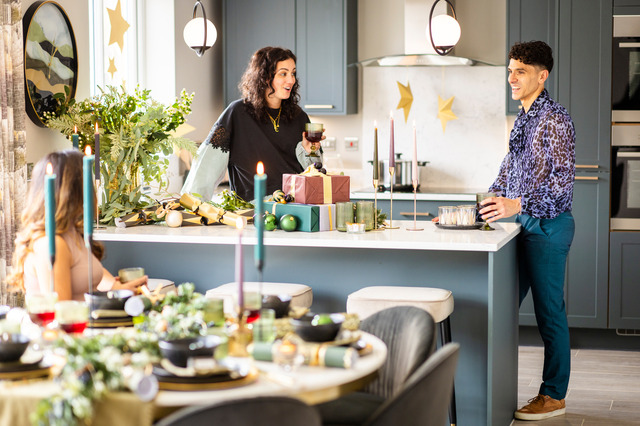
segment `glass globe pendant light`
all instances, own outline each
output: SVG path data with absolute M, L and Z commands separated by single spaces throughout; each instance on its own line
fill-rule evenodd
M 442 56 L 448 55 L 460 39 L 461 31 L 460 26 L 455 17 L 455 11 L 452 3 L 448 0 L 443 0 L 451 7 L 452 15 L 444 14 L 433 17 L 433 13 L 436 6 L 440 0 L 436 0 L 432 5 L 429 17 L 429 24 L 426 32 L 436 53 Z
M 206 13 L 204 7 L 200 1 L 196 1 L 193 10 L 193 19 L 187 23 L 183 31 L 183 37 L 187 45 L 200 57 L 214 44 L 217 38 L 217 32 L 213 23 L 206 18 Z M 202 11 L 202 17 L 196 17 L 197 9 L 199 5 Z

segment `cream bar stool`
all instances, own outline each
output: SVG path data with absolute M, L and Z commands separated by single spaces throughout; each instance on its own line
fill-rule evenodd
M 313 300 L 313 295 L 311 287 L 303 284 L 289 283 L 262 282 L 262 295 L 277 295 L 286 294 L 291 296 L 290 306 L 297 307 L 310 308 Z M 217 297 L 222 297 L 224 300 L 224 309 L 225 313 L 230 314 L 234 313 L 234 309 L 235 299 L 238 293 L 236 282 L 231 282 L 207 291 L 205 296 L 210 298 Z M 257 291 L 260 287 L 260 282 L 244 282 L 244 291 Z
M 444 345 L 451 342 L 451 332 L 450 319 L 454 306 L 454 300 L 451 291 L 439 288 L 419 287 L 384 286 L 372 286 L 363 288 L 349 295 L 347 299 L 347 313 L 356 313 L 361 320 L 377 312 L 391 307 L 404 305 L 418 307 L 428 312 L 439 326 L 441 344 Z M 455 426 L 457 419 L 455 401 L 455 388 L 452 395 L 449 411 L 450 423 Z

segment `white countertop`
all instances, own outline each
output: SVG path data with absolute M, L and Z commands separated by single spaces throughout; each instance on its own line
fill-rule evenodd
M 520 225 L 513 223 L 493 223 L 494 231 L 485 232 L 478 230 L 448 230 L 437 228 L 433 223 L 426 221 L 418 221 L 416 225 L 424 231 L 407 231 L 414 226 L 412 221 L 393 221 L 393 225 L 400 229 L 372 231 L 361 234 L 349 234 L 337 231 L 313 232 L 287 232 L 280 230 L 264 232 L 264 245 L 269 246 L 386 249 L 415 250 L 466 251 L 496 252 L 520 232 Z M 126 228 L 109 227 L 94 232 L 94 239 L 99 241 L 161 243 L 207 244 L 234 245 L 238 240 L 238 231 L 234 228 L 226 225 L 192 226 L 177 228 L 170 228 L 164 225 L 146 225 Z M 254 227 L 250 224 L 243 232 L 242 242 L 246 245 L 255 245 L 257 241 Z
M 432 188 L 426 187 L 418 190 L 416 194 L 416 200 L 421 201 L 465 201 L 475 204 L 476 200 L 476 193 L 486 191 L 486 188 L 467 188 L 463 189 L 457 188 Z M 373 188 L 365 188 L 351 191 L 351 198 L 356 199 L 361 199 L 374 200 L 374 192 Z M 413 192 L 402 192 L 394 191 L 393 196 L 393 200 L 414 200 L 414 196 Z M 377 198 L 380 200 L 390 200 L 390 191 L 377 192 Z

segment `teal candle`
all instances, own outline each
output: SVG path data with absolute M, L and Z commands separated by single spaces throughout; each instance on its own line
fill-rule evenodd
M 52 163 L 48 163 L 46 167 L 45 183 L 44 188 L 44 200 L 45 204 L 44 208 L 45 212 L 45 230 L 48 241 L 49 254 L 51 259 L 52 267 L 55 259 L 55 236 L 56 232 L 55 213 L 56 208 L 55 195 L 55 182 L 56 176 L 53 172 Z
M 72 135 L 72 144 L 74 149 L 78 149 L 79 147 L 79 136 L 77 132 L 77 126 L 74 126 L 74 132 Z
M 257 173 L 254 177 L 254 187 L 255 209 L 254 211 L 255 217 L 254 225 L 257 233 L 257 244 L 254 251 L 254 257 L 257 268 L 261 271 L 264 264 L 264 246 L 263 242 L 264 232 L 264 221 L 262 217 L 264 210 L 263 202 L 266 190 L 266 184 L 267 176 L 264 172 L 264 166 L 262 162 L 259 162 L 257 166 Z
M 92 168 L 94 159 L 94 155 L 86 155 L 83 159 L 83 194 L 84 214 L 83 218 L 84 224 L 84 234 L 86 239 L 92 236 L 93 232 L 94 206 L 94 185 L 92 177 Z

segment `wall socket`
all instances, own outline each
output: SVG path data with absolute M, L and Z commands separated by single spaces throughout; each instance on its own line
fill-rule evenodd
M 326 137 L 321 143 L 321 145 L 324 151 L 335 151 L 336 149 L 336 137 Z
M 356 137 L 346 137 L 344 138 L 345 144 L 345 150 L 348 151 L 357 151 L 358 149 L 358 143 L 359 139 Z

